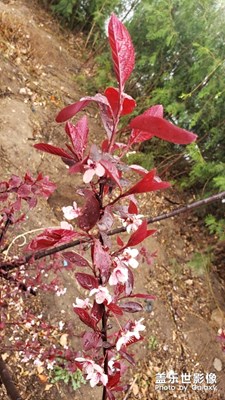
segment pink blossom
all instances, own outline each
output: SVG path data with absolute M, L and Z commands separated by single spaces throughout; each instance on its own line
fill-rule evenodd
M 81 357 L 77 357 L 76 359 L 75 357 L 75 361 L 80 362 L 78 363 L 83 363 L 83 370 L 88 374 L 93 372 L 94 370 L 94 364 L 95 364 L 93 360 L 86 358 Z
M 142 223 L 143 222 L 142 219 L 144 216 L 140 214 L 130 214 L 122 223 L 124 227 L 126 227 L 127 232 L 130 234 L 131 232 L 135 232 Z
M 95 295 L 95 299 L 98 304 L 102 304 L 106 300 L 108 304 L 112 302 L 112 297 L 109 292 L 107 288 L 102 286 L 97 287 L 99 288 L 95 288 L 90 291 L 90 295 L 91 297 L 94 293 Z
M 105 170 L 104 168 L 99 162 L 95 162 L 88 158 L 87 165 L 85 166 L 86 170 L 83 176 L 83 182 L 86 183 L 90 183 L 94 176 L 95 175 L 99 176 L 97 177 L 101 177 L 105 174 Z
M 73 206 L 62 207 L 62 209 L 64 216 L 67 220 L 72 220 L 76 218 L 80 215 L 80 209 L 81 208 L 77 207 L 77 203 L 74 200 L 73 205 Z
M 116 285 L 119 283 L 120 283 L 124 284 L 128 279 L 128 271 L 126 267 L 125 268 L 122 264 L 120 265 L 119 265 L 113 270 L 111 275 L 109 279 L 109 285 Z
M 81 299 L 77 297 L 76 299 L 76 303 L 77 304 L 73 303 L 73 307 L 77 308 L 75 307 L 77 307 L 85 309 L 93 307 L 92 306 L 91 302 L 90 304 L 90 300 L 91 299 L 87 298 L 84 300 Z
M 146 329 L 146 328 L 141 322 L 145 319 L 143 318 L 139 319 L 141 320 L 135 321 L 134 322 L 132 328 L 132 330 L 124 332 L 123 331 L 121 335 L 119 338 L 116 343 L 116 348 L 118 352 L 124 344 L 125 345 L 130 341 L 132 337 L 135 337 L 136 339 L 140 339 L 140 332 Z
M 127 332 L 123 332 L 119 339 L 117 340 L 116 347 L 117 351 L 119 351 L 123 345 L 126 345 L 129 341 L 133 335 L 132 336 L 132 332 L 128 331 Z
M 134 320 L 134 324 L 133 331 L 132 332 L 136 339 L 140 339 L 140 335 L 139 333 L 140 331 L 144 331 L 146 329 L 145 324 L 144 326 L 141 322 L 145 319 L 143 318 L 139 319 L 141 320 L 135 321 Z
M 128 265 L 133 268 L 137 268 L 139 264 L 135 257 L 137 257 L 139 253 L 140 252 L 136 249 L 132 249 L 128 247 L 123 252 L 119 257 L 122 262 L 127 265 Z
M 102 382 L 103 385 L 106 386 L 108 382 L 108 377 L 104 372 L 103 368 L 96 364 L 94 364 L 94 371 L 90 372 L 86 377 L 87 380 L 91 379 L 90 380 L 90 386 L 92 387 L 96 386 L 99 382 Z
M 83 369 L 86 374 L 87 374 L 86 379 L 89 380 L 90 380 L 90 386 L 93 387 L 97 385 L 100 381 L 105 387 L 107 385 L 108 381 L 108 377 L 104 372 L 103 368 L 90 359 L 86 359 L 82 357 L 79 357 L 75 359 L 75 360 L 80 363 L 83 363 Z

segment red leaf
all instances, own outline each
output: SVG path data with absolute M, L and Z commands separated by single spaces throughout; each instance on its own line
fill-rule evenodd
M 73 159 L 75 158 L 61 148 L 49 144 L 41 143 L 37 143 L 39 144 L 35 144 L 34 147 L 39 150 L 55 155 L 66 158 L 74 160 Z
M 56 185 L 52 182 L 50 181 L 48 176 L 43 176 L 40 172 L 35 182 L 32 187 L 32 192 L 34 192 L 37 196 L 37 194 L 42 196 L 47 199 L 53 193 L 56 188 Z
M 132 292 L 134 284 L 134 277 L 133 273 L 130 269 L 129 267 L 128 270 L 128 279 L 125 284 L 125 289 L 126 295 L 128 295 L 129 296 Z
M 142 311 L 143 308 L 141 304 L 140 303 L 129 301 L 131 302 L 125 302 L 127 303 L 120 304 L 120 307 L 126 312 L 134 313 Z
M 101 342 L 100 335 L 99 333 L 95 332 L 85 332 L 82 338 L 83 346 L 84 351 L 88 351 L 92 349 L 96 349 L 99 345 L 99 342 Z
M 94 330 L 96 329 L 96 321 L 92 319 L 86 310 L 82 308 L 74 307 L 73 309 L 74 311 L 79 317 L 82 322 Z
M 90 267 L 90 265 L 88 261 L 83 257 L 77 253 L 76 253 L 72 251 L 68 251 L 63 253 L 63 258 L 64 256 L 65 260 L 76 265 L 80 267 Z
M 125 27 L 118 19 L 113 13 L 109 22 L 108 29 L 109 41 L 112 53 L 112 55 L 116 77 L 119 83 L 121 93 L 126 81 L 129 77 L 132 71 L 133 71 L 135 59 L 134 50 L 131 39 L 129 33 Z
M 91 310 L 91 314 L 92 318 L 96 320 L 96 324 L 100 321 L 103 315 L 104 311 L 104 305 L 102 304 L 98 304 L 95 300 L 93 306 Z
M 88 231 L 95 226 L 100 216 L 100 205 L 98 200 L 93 192 L 85 189 L 84 194 L 87 198 L 86 202 L 84 206 L 81 210 L 81 214 L 78 218 L 78 226 L 82 229 L 86 231 Z
M 128 146 L 130 146 L 135 143 L 139 143 L 150 139 L 150 138 L 154 136 L 152 133 L 143 131 L 144 130 L 137 129 L 133 129 L 130 136 L 128 143 Z M 151 107 L 143 113 L 143 115 L 159 117 L 159 118 L 163 118 L 163 107 L 160 105 L 156 105 Z
M 161 117 L 148 115 L 145 113 L 135 118 L 131 121 L 130 126 L 135 129 L 139 129 L 143 131 L 148 132 L 153 136 L 156 136 L 164 140 L 177 144 L 188 144 L 196 140 L 197 136 L 189 131 L 182 129 L 162 118 Z
M 80 161 L 83 157 L 84 150 L 86 149 L 89 129 L 88 128 L 88 121 L 86 116 L 84 116 L 78 121 L 76 125 L 71 124 L 73 123 L 67 122 L 65 129 L 66 132 L 69 136 L 76 154 L 77 156 Z
M 56 118 L 56 122 L 64 122 L 71 118 L 86 107 L 91 101 L 97 102 L 99 104 L 103 104 L 109 107 L 111 107 L 110 106 L 106 97 L 98 93 L 94 96 L 88 96 L 81 99 L 81 100 L 66 107 L 60 111 Z
M 117 184 L 122 191 L 122 186 L 121 188 L 119 173 L 115 165 L 111 162 L 107 160 L 102 159 L 98 162 L 104 167 L 106 171 L 109 175 Z
M 138 209 L 135 203 L 131 200 L 129 204 L 128 211 L 128 213 L 133 214 L 138 214 Z
M 145 174 L 145 176 L 141 180 L 130 189 L 119 197 L 123 197 L 131 194 L 140 193 L 145 193 L 158 190 L 163 189 L 170 187 L 170 183 L 161 181 L 157 181 L 157 178 L 155 178 L 155 169 L 154 169 Z
M 120 110 L 120 94 L 118 89 L 113 87 L 110 87 L 105 90 L 104 94 L 107 98 L 111 107 L 112 110 L 115 117 L 117 116 Z M 132 113 L 133 109 L 135 108 L 136 104 L 135 100 L 130 96 L 125 93 L 122 93 L 121 96 L 122 105 L 122 109 L 120 113 L 121 116 L 126 115 Z
M 81 273 L 75 273 L 75 276 L 79 284 L 85 289 L 86 289 L 90 290 L 94 288 L 98 288 L 99 284 L 98 285 L 98 280 L 96 278 L 89 274 Z
M 118 235 L 116 239 L 117 239 L 117 244 L 121 247 L 125 246 L 124 245 L 124 242 L 122 240 Z
M 123 315 L 123 311 L 117 304 L 113 303 L 109 303 L 108 305 L 107 303 L 107 308 L 112 312 L 117 315 Z
M 135 366 L 135 361 L 133 357 L 126 352 L 122 350 L 121 351 L 120 349 L 119 354 L 131 364 L 134 366 Z M 136 339 L 132 342 L 134 343 L 140 340 L 139 338 L 139 340 L 134 337 L 133 336 L 130 340 L 131 342 L 133 338 Z
M 135 246 L 143 241 L 144 239 L 153 234 L 157 231 L 155 230 L 147 230 L 147 222 L 145 219 L 140 226 L 138 228 L 130 237 L 126 246 L 127 247 L 132 246 L 130 247 Z
M 112 388 L 118 384 L 120 380 L 120 371 L 118 371 L 113 375 L 109 375 L 108 379 L 107 388 Z
M 50 228 L 45 230 L 35 238 L 32 240 L 28 246 L 28 250 L 36 250 L 45 249 L 51 247 L 52 247 L 57 244 L 57 245 L 62 244 L 62 243 L 71 241 L 76 236 L 80 235 L 79 233 L 71 230 L 61 229 L 50 229 Z

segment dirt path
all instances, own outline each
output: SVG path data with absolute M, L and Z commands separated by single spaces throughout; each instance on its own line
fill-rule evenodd
M 130 371 L 127 378 L 132 384 L 128 399 L 224 399 L 225 387 L 225 357 L 216 338 L 218 329 L 224 327 L 225 306 L 224 285 L 213 272 L 198 275 L 187 266 L 195 251 L 201 251 L 208 246 L 205 234 L 200 230 L 198 217 L 183 216 L 174 220 L 166 221 L 157 225 L 158 231 L 157 237 L 147 241 L 146 246 L 153 254 L 157 250 L 157 260 L 150 266 L 145 263 L 141 266 L 141 274 L 137 275 L 136 289 L 141 291 L 145 290 L 156 295 L 157 299 L 153 305 L 146 303 L 144 317 L 147 324 L 146 339 L 137 350 L 140 360 L 135 370 Z M 44 155 L 33 149 L 33 144 L 42 141 L 57 144 L 64 142 L 64 130 L 53 121 L 59 109 L 83 96 L 75 82 L 74 75 L 82 63 L 82 40 L 62 31 L 50 16 L 28 0 L 0 1 L 0 104 L 2 112 L 0 118 L 0 135 L 1 179 L 7 179 L 12 173 L 23 175 L 27 169 L 34 173 L 41 171 L 48 175 L 59 187 L 47 204 L 43 200 L 34 212 L 30 213 L 22 227 L 24 232 L 31 229 L 58 225 L 62 217 L 61 207 L 73 203 L 75 190 L 81 179 L 67 176 L 63 183 L 61 177 L 65 175 L 65 166 L 52 156 Z M 49 388 L 49 383 L 41 381 L 37 371 L 28 363 L 24 368 L 27 372 L 22 377 L 20 369 L 11 356 L 11 367 L 19 388 L 24 392 L 24 400 L 77 399 L 84 397 L 88 400 L 100 398 L 99 388 L 91 391 L 87 385 L 74 394 L 71 387 L 61 384 Z M 78 335 L 83 329 L 71 312 L 71 307 L 75 297 L 79 295 L 79 288 L 73 283 L 73 273 L 65 271 L 60 275 L 67 290 L 66 294 L 62 297 L 42 295 L 46 316 L 51 321 L 57 321 L 59 313 L 65 321 L 72 318 L 72 326 Z M 180 374 L 185 372 L 190 374 L 205 373 L 216 373 L 217 389 L 213 394 L 205 389 L 192 389 L 189 384 L 186 392 L 179 390 L 178 385 L 173 389 L 164 391 L 155 389 L 156 374 L 172 371 Z M 141 198 L 144 213 L 157 215 L 170 209 L 169 203 L 160 195 Z M 99 136 L 100 128 L 93 109 L 89 113 L 89 122 L 93 140 Z M 178 201 L 182 201 L 182 195 L 171 190 L 166 195 Z M 0 387 L 0 399 L 6 399 L 4 389 Z M 78 343 L 74 339 L 73 346 Z

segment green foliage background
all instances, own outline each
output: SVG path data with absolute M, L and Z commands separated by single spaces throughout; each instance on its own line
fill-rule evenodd
M 182 189 L 194 188 L 197 194 L 206 196 L 225 189 L 225 119 L 224 115 L 225 93 L 225 31 L 224 27 L 225 15 L 225 3 L 221 0 L 42 0 L 73 29 L 84 32 L 86 36 L 85 46 L 93 50 L 94 63 L 90 60 L 95 74 L 88 84 L 88 91 L 93 93 L 113 84 L 112 64 L 109 57 L 105 30 L 107 19 L 113 10 L 127 26 L 132 38 L 136 53 L 136 66 L 125 91 L 136 99 L 138 105 L 134 115 L 155 104 L 163 104 L 166 118 L 182 127 L 198 134 L 198 143 L 185 147 L 173 145 L 154 139 L 138 148 L 138 154 L 130 159 L 138 159 L 143 165 L 148 157 L 150 165 L 155 160 L 160 165 L 159 172 L 169 172 L 172 178 L 179 176 Z M 218 210 L 220 215 L 224 218 L 224 205 Z

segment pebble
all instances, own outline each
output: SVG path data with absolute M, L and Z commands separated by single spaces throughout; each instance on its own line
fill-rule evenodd
M 216 358 L 215 358 L 213 362 L 213 365 L 216 370 L 216 371 L 220 372 L 222 369 L 222 363 L 220 359 Z

